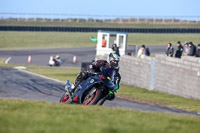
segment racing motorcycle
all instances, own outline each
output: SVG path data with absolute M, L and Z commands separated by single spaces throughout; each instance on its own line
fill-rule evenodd
M 61 60 L 59 55 L 57 55 L 57 56 L 53 58 L 53 56 L 50 57 L 49 61 L 48 66 L 60 66 L 62 64 L 62 60 Z
M 65 84 L 66 84 L 65 89 L 66 91 L 60 100 L 61 103 L 74 104 L 72 103 L 87 105 L 101 105 L 112 96 L 113 96 L 114 92 L 116 92 L 117 88 L 118 88 L 118 84 L 114 84 L 113 80 L 114 70 L 110 68 L 102 68 L 102 71 L 99 73 L 92 76 L 91 76 L 85 80 L 82 81 L 76 88 L 72 94 L 69 92 L 69 88 L 67 84 L 71 84 L 70 83 L 69 79 Z

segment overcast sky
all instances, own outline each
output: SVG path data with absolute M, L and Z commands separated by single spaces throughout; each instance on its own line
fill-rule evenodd
M 72 14 L 95 15 L 101 15 L 128 16 L 200 16 L 200 0 L 120 0 L 65 0 L 0 0 L 0 13 L 6 13 L 4 12 L 15 13 L 56 13 Z

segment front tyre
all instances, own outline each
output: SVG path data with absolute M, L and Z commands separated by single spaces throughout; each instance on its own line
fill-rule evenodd
M 98 89 L 94 87 L 88 92 L 88 95 L 87 93 L 83 101 L 83 105 L 93 105 L 97 104 L 97 102 L 101 99 L 102 95 L 102 91 L 101 93 L 100 89 Z
M 69 95 L 66 93 L 61 97 L 60 102 L 60 103 L 64 103 L 68 104 L 71 103 L 70 98 L 69 100 Z

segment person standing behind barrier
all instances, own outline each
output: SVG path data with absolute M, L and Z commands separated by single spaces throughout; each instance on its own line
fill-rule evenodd
M 102 37 L 102 47 L 106 47 L 106 42 L 105 37 Z
M 174 52 L 174 48 L 173 48 L 171 43 L 168 43 L 168 46 L 166 50 L 166 55 L 170 57 L 173 57 Z
M 118 48 L 116 44 L 113 44 L 112 46 L 113 54 L 117 54 L 120 58 L 119 48 L 119 46 Z
M 190 50 L 188 55 L 191 56 L 195 56 L 196 52 L 196 46 L 191 42 L 189 42 L 189 46 Z
M 200 44 L 197 45 L 196 57 L 200 57 Z
M 183 46 L 182 46 L 180 41 L 178 41 L 177 44 L 177 49 L 175 55 L 176 58 L 181 58 L 183 50 Z
M 186 41 L 185 40 L 183 53 L 185 56 L 189 54 L 190 50 L 190 47 L 188 46 L 188 42 Z
M 137 58 L 144 58 L 145 54 L 145 45 L 141 45 L 140 49 L 139 49 L 137 54 Z

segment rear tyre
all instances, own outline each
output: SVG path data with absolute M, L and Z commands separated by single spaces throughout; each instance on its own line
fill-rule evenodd
M 97 104 L 97 102 L 101 99 L 102 95 L 102 92 L 98 89 L 94 87 L 86 94 L 85 98 L 84 96 L 83 105 L 93 105 Z
M 70 98 L 69 100 L 69 95 L 65 93 L 61 98 L 60 101 L 60 103 L 64 103 L 68 104 L 71 103 Z

